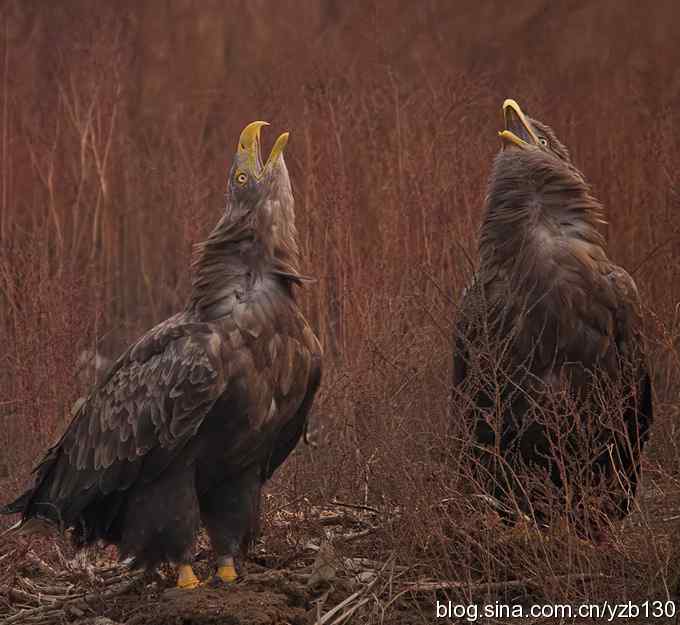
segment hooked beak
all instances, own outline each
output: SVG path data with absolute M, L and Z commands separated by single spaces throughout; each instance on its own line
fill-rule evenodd
M 517 103 L 511 99 L 506 99 L 502 107 L 505 125 L 505 130 L 498 132 L 503 143 L 504 147 L 517 147 L 521 149 L 526 149 L 537 146 L 539 143 L 538 138 L 531 125 Z
M 264 165 L 262 164 L 260 134 L 263 126 L 269 125 L 268 122 L 260 121 L 254 121 L 246 126 L 241 133 L 238 144 L 237 153 L 244 156 L 246 165 L 253 177 L 257 179 L 261 179 L 268 167 L 272 165 L 283 152 L 288 141 L 289 135 L 288 131 L 282 134 L 276 140 Z

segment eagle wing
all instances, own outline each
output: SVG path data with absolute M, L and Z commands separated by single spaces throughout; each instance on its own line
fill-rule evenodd
M 484 417 L 484 412 L 493 409 L 496 396 L 494 380 L 487 380 L 480 370 L 488 339 L 488 318 L 491 308 L 487 304 L 480 274 L 475 274 L 468 285 L 463 291 L 454 328 L 452 377 L 453 387 L 453 405 L 460 405 L 457 399 L 463 398 L 465 403 L 470 403 L 474 415 L 469 425 L 476 443 L 489 445 L 493 444 L 495 436 L 493 430 Z
M 166 467 L 196 432 L 214 404 L 224 391 L 227 382 L 223 362 L 224 341 L 209 324 L 188 322 L 182 315 L 177 315 L 149 331 L 116 362 L 105 378 L 81 405 L 62 437 L 49 451 L 35 470 L 36 476 L 34 487 L 5 511 L 24 511 L 24 518 L 39 515 L 68 527 L 94 498 L 128 488 L 139 479 L 152 480 Z
M 458 310 L 458 314 L 454 326 L 453 349 L 453 385 L 455 389 L 464 382 L 468 374 L 469 362 L 469 345 L 475 335 L 475 327 L 473 316 L 478 297 L 477 280 L 476 275 L 470 284 L 463 289 Z
M 266 284 L 247 304 L 239 303 L 235 305 L 226 333 L 248 349 L 249 389 L 256 389 L 250 404 L 259 407 L 251 411 L 254 429 L 271 429 L 274 433 L 264 462 L 262 480 L 268 479 L 293 450 L 303 433 L 307 423 L 307 418 L 321 378 L 321 347 L 313 331 L 295 304 L 288 298 L 278 298 L 274 295 L 277 289 Z
M 628 396 L 630 414 L 636 416 L 636 421 L 646 440 L 647 434 L 653 420 L 651 389 L 651 380 L 645 352 L 642 323 L 641 300 L 636 284 L 630 275 L 620 267 L 612 265 L 606 273 L 606 277 L 612 288 L 616 302 L 614 325 L 614 338 L 625 381 L 629 382 L 631 391 Z
M 648 438 L 653 419 L 652 392 L 651 380 L 646 358 L 642 333 L 642 324 L 641 301 L 637 287 L 631 276 L 621 267 L 612 265 L 605 271 L 605 277 L 611 287 L 616 304 L 614 326 L 614 337 L 623 380 L 623 418 L 625 426 L 625 436 L 617 437 L 616 449 L 620 465 L 629 480 L 631 496 L 635 494 L 639 473 L 639 467 L 641 451 Z M 625 514 L 631 498 L 626 496 L 621 511 Z
M 584 345 L 583 337 L 563 346 L 576 361 L 597 361 L 597 353 L 609 355 L 598 364 L 613 374 L 616 370 L 623 374 L 626 404 L 624 417 L 628 428 L 628 440 L 620 442 L 620 446 L 636 441 L 638 452 L 648 437 L 653 418 L 651 384 L 643 346 L 641 301 L 634 279 L 623 269 L 607 262 L 602 268 L 600 287 L 590 300 L 583 299 L 581 331 L 587 330 L 591 345 Z M 484 352 L 485 334 L 499 327 L 495 312 L 504 306 L 486 303 L 481 279 L 478 275 L 464 291 L 455 328 L 453 367 L 453 388 L 462 387 L 469 379 L 475 352 Z M 494 399 L 493 389 L 485 389 L 484 380 L 477 380 L 473 388 L 463 390 L 473 392 L 473 404 L 477 409 L 492 408 Z M 639 454 L 624 453 L 620 448 L 620 453 L 624 455 L 628 474 L 637 468 Z M 477 434 L 483 439 L 490 438 L 482 423 L 477 422 Z M 485 321 L 491 328 L 484 329 Z
M 117 491 L 125 491 L 140 480 L 153 481 L 191 441 L 219 400 L 226 419 L 245 419 L 243 433 L 228 440 L 228 451 L 220 441 L 216 442 L 237 464 L 257 459 L 264 452 L 263 479 L 267 479 L 292 451 L 304 430 L 309 410 L 320 379 L 321 350 L 315 335 L 293 302 L 276 297 L 276 290 L 264 287 L 245 298 L 229 292 L 223 317 L 214 322 L 197 322 L 182 312 L 150 330 L 120 358 L 86 400 L 82 402 L 67 430 L 37 466 L 34 486 L 2 512 L 23 512 L 24 518 L 42 516 L 69 528 L 90 503 Z
M 293 419 L 280 430 L 275 440 L 271 454 L 266 464 L 263 479 L 267 480 L 286 459 L 295 447 L 307 428 L 308 417 L 314 398 L 320 384 L 322 372 L 321 361 L 321 352 L 320 347 L 312 351 L 311 369 L 309 373 L 309 380 L 303 400 Z
M 453 350 L 453 382 L 454 390 L 468 383 L 477 383 L 481 380 L 471 380 L 469 376 L 480 377 L 482 364 L 480 359 L 490 345 L 494 337 L 492 330 L 497 324 L 497 305 L 487 299 L 487 290 L 480 275 L 476 274 L 463 291 L 454 325 Z M 466 388 L 465 392 L 471 390 Z

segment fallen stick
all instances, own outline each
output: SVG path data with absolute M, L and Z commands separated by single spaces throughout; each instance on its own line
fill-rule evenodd
M 8 552 L 0 556 L 0 562 L 7 558 L 16 552 L 16 549 L 13 550 Z
M 57 577 L 60 573 L 56 570 L 31 550 L 26 553 L 26 558 L 32 563 L 40 570 L 44 573 L 50 576 Z
M 517 580 L 510 580 L 503 582 L 484 582 L 471 584 L 467 582 L 446 582 L 420 581 L 407 583 L 407 588 L 402 591 L 399 595 L 409 592 L 430 592 L 440 590 L 467 590 L 472 592 L 479 591 L 485 591 L 490 592 L 494 591 L 521 588 L 525 588 L 542 585 L 549 581 L 557 582 L 568 581 L 586 581 L 594 579 L 612 579 L 612 576 L 607 576 L 601 573 L 596 574 L 584 574 L 572 575 L 568 574 L 544 578 L 529 578 Z
M 123 594 L 133 587 L 135 582 L 131 581 L 109 589 L 102 592 L 91 592 L 74 596 L 68 599 L 64 599 L 48 606 L 43 606 L 35 608 L 24 609 L 5 620 L 6 625 L 13 623 L 20 623 L 25 620 L 28 621 L 37 617 L 46 617 L 46 613 L 52 614 L 54 613 L 63 615 L 64 610 L 71 607 L 75 607 L 87 610 L 90 609 L 90 602 L 99 600 L 100 601 L 112 598 Z
M 363 530 L 347 534 L 342 535 L 342 534 L 333 538 L 336 540 L 344 542 L 350 542 L 369 535 L 375 532 L 380 528 L 377 527 L 370 527 L 370 528 Z
M 356 592 L 349 596 L 330 610 L 319 619 L 315 625 L 324 625 L 329 622 L 330 619 L 344 607 L 353 601 L 364 593 L 364 589 Z
M 58 596 L 43 594 L 36 595 L 18 588 L 11 588 L 9 591 L 10 598 L 19 601 L 25 601 L 31 604 L 42 604 L 40 602 L 49 603 L 53 605 L 64 600 L 64 596 Z
M 347 611 L 341 614 L 331 623 L 330 619 L 343 609 L 346 606 L 351 603 L 356 599 L 368 593 L 375 585 L 383 572 L 393 560 L 395 556 L 391 556 L 377 573 L 374 579 L 360 590 L 354 593 L 326 613 L 321 619 L 317 619 L 316 625 L 335 625 L 340 623 L 353 613 L 362 605 L 366 603 L 369 599 L 364 599 Z
M 77 590 L 74 594 L 75 585 L 71 583 L 63 585 L 47 585 L 34 582 L 28 578 L 24 577 L 17 578 L 17 582 L 26 592 L 34 597 L 50 596 L 54 595 L 63 597 L 72 596 L 77 593 Z
M 123 572 L 117 575 L 108 577 L 104 579 L 104 584 L 108 586 L 127 581 L 135 581 L 141 579 L 144 575 L 144 571 L 139 570 L 137 571 L 129 571 Z
M 386 562 L 360 557 L 342 558 L 343 565 L 347 568 L 353 570 L 375 570 L 382 567 Z M 403 565 L 399 565 L 394 567 L 395 570 L 407 570 L 409 567 Z
M 353 615 L 357 610 L 368 602 L 370 598 L 364 598 L 351 608 L 345 612 L 340 615 L 331 623 L 328 625 L 339 625 Z
M 371 506 L 350 503 L 333 500 L 331 504 L 336 506 L 350 508 L 360 510 L 368 511 L 377 514 L 381 513 L 378 509 Z
M 332 525 L 342 525 L 346 523 L 357 523 L 356 519 L 347 515 L 348 514 L 341 513 L 322 517 L 319 518 L 319 524 L 323 526 Z

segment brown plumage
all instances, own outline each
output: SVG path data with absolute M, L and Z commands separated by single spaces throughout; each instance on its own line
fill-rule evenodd
M 165 560 L 181 563 L 180 586 L 194 586 L 197 582 L 189 567 L 192 542 L 201 522 L 205 525 L 218 557 L 218 576 L 227 582 L 234 576 L 233 557 L 257 528 L 261 487 L 292 451 L 306 427 L 306 419 L 321 377 L 321 346 L 295 301 L 295 286 L 301 282 L 291 188 L 282 153 L 288 134 L 279 137 L 265 166 L 259 152 L 260 121 L 244 128 L 229 176 L 225 213 L 206 241 L 196 248 L 192 292 L 186 309 L 147 332 L 121 356 L 78 409 L 74 419 L 37 468 L 35 485 L 4 512 L 21 512 L 23 521 L 44 517 L 64 528 L 72 527 L 79 544 L 99 539 L 119 545 L 123 554 L 133 555 L 139 564 L 150 566 Z
M 640 298 L 633 278 L 607 258 L 605 243 L 597 229 L 602 211 L 580 172 L 572 165 L 568 152 L 546 125 L 524 116 L 514 101 L 505 101 L 506 129 L 500 134 L 505 146 L 495 160 L 489 184 L 479 246 L 479 269 L 460 306 L 454 358 L 454 387 L 471 401 L 475 442 L 491 478 L 493 494 L 506 501 L 512 492 L 525 512 L 537 512 L 540 502 L 531 498 L 531 486 L 516 477 L 525 470 L 548 477 L 562 493 L 566 511 L 581 518 L 597 516 L 584 501 L 583 484 L 589 484 L 610 501 L 601 508 L 608 517 L 625 514 L 635 493 L 640 467 L 640 455 L 652 421 L 651 385 L 642 348 Z

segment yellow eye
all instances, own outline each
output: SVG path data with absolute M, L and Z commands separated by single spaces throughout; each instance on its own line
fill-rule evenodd
M 248 179 L 248 177 L 245 173 L 241 172 L 239 172 L 235 177 L 236 182 L 240 185 L 245 185 Z

